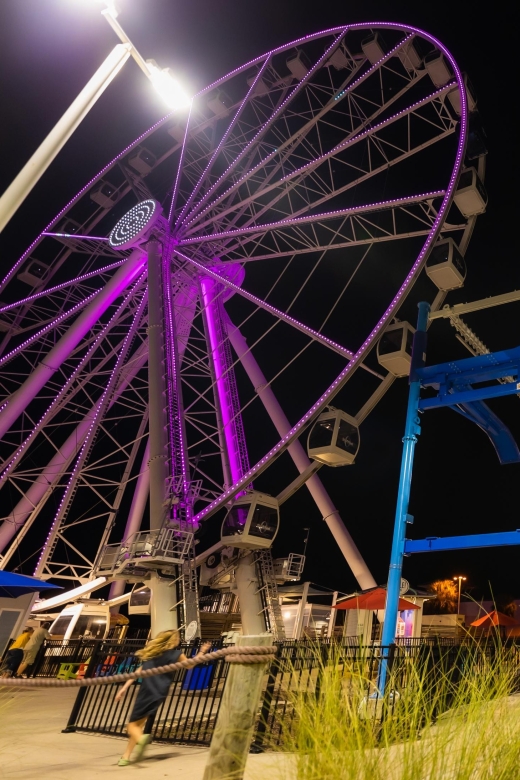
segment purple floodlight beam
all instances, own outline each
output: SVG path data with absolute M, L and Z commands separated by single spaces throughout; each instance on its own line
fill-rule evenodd
M 429 234 L 417 258 L 396 295 L 383 315 L 351 360 L 325 392 L 311 408 L 269 452 L 243 476 L 241 480 L 196 515 L 195 520 L 199 522 L 222 506 L 242 489 L 269 464 L 270 460 L 275 458 L 288 447 L 291 442 L 295 440 L 308 422 L 321 411 L 343 384 L 346 378 L 362 360 L 364 355 L 392 316 L 395 310 L 407 294 L 413 281 L 422 268 L 429 250 L 441 229 L 445 216 L 450 205 L 463 161 L 467 138 L 467 101 L 464 83 L 460 70 L 449 50 L 436 38 L 413 27 L 405 27 L 420 34 L 428 39 L 446 56 L 452 67 L 459 88 L 461 103 L 460 135 L 454 165 L 445 196 Z M 382 27 L 403 29 L 402 26 L 390 23 L 373 23 L 373 27 Z
M 238 482 L 243 475 L 242 466 L 235 445 L 234 411 L 230 406 L 226 380 L 227 374 L 226 364 L 219 341 L 216 320 L 219 316 L 217 298 L 218 292 L 218 283 L 212 278 L 201 276 L 200 282 L 203 305 L 206 311 L 206 316 L 210 345 L 214 368 L 216 389 L 218 395 L 222 418 L 223 428 L 231 474 L 232 483 Z
M 445 190 L 438 190 L 411 196 L 386 200 L 366 205 L 303 216 L 283 219 L 276 222 L 258 224 L 236 229 L 211 234 L 207 234 L 185 239 L 179 241 L 178 246 L 181 246 L 233 237 L 240 235 L 252 234 L 268 230 L 276 230 L 286 227 L 290 227 L 317 221 L 351 216 L 357 214 L 383 210 L 387 208 L 391 208 L 409 205 L 429 199 L 439 198 L 445 195 Z
M 204 274 L 234 291 L 243 297 L 272 314 L 272 315 L 296 328 L 314 340 L 326 346 L 339 354 L 343 357 L 349 359 L 353 357 L 353 353 L 342 346 L 282 311 L 267 303 L 262 299 L 253 295 L 220 274 L 216 272 L 199 262 L 185 255 L 176 249 L 174 249 L 174 253 L 179 257 L 188 263 L 196 267 Z

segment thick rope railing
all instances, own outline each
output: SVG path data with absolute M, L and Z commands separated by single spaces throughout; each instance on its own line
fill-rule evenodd
M 223 659 L 230 663 L 249 664 L 266 663 L 275 659 L 276 646 L 246 646 L 236 647 L 232 646 L 211 652 L 199 654 L 189 659 L 151 669 L 98 677 L 88 677 L 65 680 L 53 678 L 29 678 L 25 679 L 11 678 L 0 678 L 0 687 L 26 687 L 30 688 L 51 687 L 87 687 L 97 685 L 106 685 L 124 682 L 129 680 L 140 679 L 181 670 L 191 669 L 200 664 L 209 663 Z

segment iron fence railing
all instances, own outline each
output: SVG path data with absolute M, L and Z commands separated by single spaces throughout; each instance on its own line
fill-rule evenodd
M 283 734 L 294 729 L 297 723 L 297 700 L 302 697 L 319 697 L 325 675 L 332 666 L 340 676 L 343 693 L 364 701 L 368 717 L 378 719 L 393 711 L 403 693 L 419 679 L 426 679 L 439 712 L 450 707 L 450 698 L 469 667 L 477 671 L 493 661 L 498 648 L 497 643 L 463 645 L 450 642 L 399 643 L 389 648 L 390 685 L 394 693 L 385 710 L 377 703 L 377 676 L 383 649 L 379 646 L 364 647 L 354 642 L 320 641 L 310 640 L 296 641 L 289 640 L 277 643 L 277 656 L 266 671 L 258 712 L 252 750 L 280 747 Z M 148 722 L 146 729 L 155 740 L 176 744 L 210 745 L 211 739 L 227 677 L 229 664 L 222 660 L 215 663 L 176 673 L 167 698 L 153 721 Z M 121 702 L 116 702 L 115 697 L 122 684 L 80 688 L 69 720 L 67 729 L 121 736 L 126 736 L 126 727 L 138 690 L 138 683 L 129 689 Z M 92 649 L 86 676 L 100 676 L 135 670 L 140 663 L 135 655 L 137 643 L 100 642 Z M 507 661 L 520 667 L 520 647 L 513 645 Z M 188 657 L 196 652 L 198 641 L 183 645 L 183 650 Z M 76 651 L 77 657 L 87 652 L 86 646 Z M 437 697 L 439 688 L 448 692 Z M 220 642 L 215 642 L 212 649 L 222 646 Z

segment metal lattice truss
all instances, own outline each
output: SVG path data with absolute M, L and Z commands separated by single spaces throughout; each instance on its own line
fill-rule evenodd
M 104 239 L 120 217 L 141 199 L 154 198 L 161 202 L 171 230 L 162 250 L 167 253 L 167 296 L 171 321 L 167 337 L 177 352 L 167 357 L 170 413 L 182 422 L 189 464 L 176 463 L 175 447 L 170 451 L 172 481 L 189 493 L 199 522 L 259 476 L 286 447 L 300 473 L 309 463 L 274 393 L 291 386 L 299 388 L 288 417 L 295 419 L 308 409 L 305 425 L 355 376 L 359 420 L 364 419 L 392 382 L 370 354 L 377 333 L 396 314 L 425 263 L 431 244 L 443 230 L 466 244 L 474 222 L 449 209 L 465 142 L 465 97 L 460 118 L 447 97 L 463 83 L 456 64 L 439 42 L 415 29 L 386 25 L 384 52 L 370 63 L 360 43 L 371 29 L 356 25 L 310 36 L 254 60 L 196 95 L 188 115 L 169 115 L 128 147 L 72 200 L 21 257 L 0 286 L 0 433 L 3 566 L 31 562 L 43 576 L 81 582 L 91 577 L 102 547 L 137 529 L 146 507 L 146 448 L 148 417 L 146 249 L 117 252 Z M 441 49 L 451 76 L 440 88 L 410 55 L 411 45 Z M 323 515 L 337 514 L 317 474 L 308 483 Z M 262 457 L 256 443 L 259 428 L 267 430 L 268 454 Z M 307 388 L 309 365 L 320 365 L 319 377 Z M 441 305 L 445 295 L 432 289 L 433 309 Z M 377 289 L 375 309 L 366 306 Z

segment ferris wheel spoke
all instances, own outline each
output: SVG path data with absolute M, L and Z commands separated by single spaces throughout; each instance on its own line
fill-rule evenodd
M 246 206 L 253 207 L 256 202 L 263 198 L 259 211 L 252 211 L 248 217 L 252 220 L 257 219 L 292 191 L 298 190 L 298 196 L 303 202 L 301 207 L 290 211 L 293 216 L 297 216 L 309 208 L 317 206 L 350 188 L 358 186 L 360 182 L 379 173 L 438 142 L 455 131 L 457 124 L 444 106 L 444 97 L 455 85 L 451 83 L 376 125 L 345 139 L 327 152 L 320 154 L 279 179 L 244 196 L 239 203 L 243 211 Z M 234 213 L 238 207 L 231 206 L 218 211 L 213 217 L 184 226 L 183 239 L 189 238 L 194 231 L 202 231 Z M 413 135 L 419 140 L 412 141 L 410 121 L 413 116 L 426 124 L 423 109 L 427 112 L 434 105 L 436 121 L 431 123 L 430 137 L 426 140 L 418 133 Z M 335 181 L 348 172 L 354 173 L 354 179 L 339 187 Z M 392 142 L 386 132 L 389 128 L 400 133 L 399 143 Z M 336 176 L 328 163 L 333 159 L 339 167 Z M 271 192 L 273 197 L 266 205 L 265 199 Z M 360 167 L 359 158 L 365 159 L 365 167 Z M 198 221 L 204 216 L 205 212 L 198 214 Z M 360 143 L 364 148 L 360 151 L 356 148 Z M 225 195 L 221 195 L 220 201 L 224 200 Z
M 231 289 L 257 306 L 267 311 L 278 319 L 285 322 L 317 342 L 322 344 L 343 357 L 349 359 L 352 357 L 352 352 L 300 322 L 296 319 L 267 303 L 260 298 L 249 293 L 220 274 L 208 268 L 194 259 L 187 256 L 177 250 L 173 250 L 175 254 L 184 261 L 196 267 L 205 275 Z
M 324 105 L 319 107 L 310 120 L 301 128 L 288 136 L 280 132 L 276 150 L 266 156 L 252 169 L 247 165 L 246 172 L 240 178 L 240 182 L 244 183 L 264 169 L 268 169 L 264 185 L 288 165 L 292 166 L 290 159 L 297 151 L 299 145 L 304 143 L 311 130 L 329 113 L 337 112 L 342 103 L 348 105 L 347 114 L 351 127 L 349 135 L 357 133 L 370 122 L 374 122 L 381 112 L 401 97 L 408 88 L 410 80 L 419 80 L 424 75 L 415 73 L 400 74 L 405 81 L 405 86 L 389 97 L 382 99 L 380 105 L 376 103 L 370 105 L 370 116 L 364 116 L 355 92 L 368 79 L 381 69 L 388 66 L 388 62 L 398 54 L 400 50 L 413 39 L 414 35 L 408 35 L 379 61 L 370 67 L 362 75 L 355 79 L 365 60 L 355 65 L 353 60 L 353 69 L 339 86 L 331 91 Z M 235 166 L 233 162 L 191 211 L 187 221 L 191 222 L 193 218 L 222 182 L 233 173 Z M 291 104 L 283 104 L 285 112 L 290 110 Z M 271 125 L 271 116 L 264 127 Z M 219 201 L 212 201 L 211 207 Z M 340 41 L 335 41 L 336 49 Z M 353 100 L 356 106 L 350 105 Z M 277 160 L 273 166 L 269 164 Z
M 4 460 L 1 467 L 0 482 L 1 487 L 21 457 L 26 455 L 30 447 L 40 432 L 44 431 L 56 416 L 66 410 L 70 406 L 76 403 L 75 399 L 81 390 L 86 377 L 95 375 L 99 377 L 109 364 L 113 357 L 118 354 L 124 342 L 124 334 L 102 355 L 94 359 L 97 351 L 114 327 L 120 327 L 131 314 L 131 301 L 136 292 L 133 288 L 120 305 L 116 312 L 99 334 L 79 364 L 67 380 L 38 422 L 30 426 L 30 431 L 23 442 L 14 453 Z
M 444 197 L 445 192 L 441 190 L 433 192 L 345 209 L 281 220 L 277 222 L 262 224 L 186 239 L 179 242 L 179 247 L 191 246 L 196 249 L 200 244 L 209 244 L 213 253 L 228 262 L 241 262 L 309 252 L 340 248 L 419 235 L 428 234 L 436 215 L 428 207 L 429 202 Z M 233 239 L 233 243 L 223 251 L 225 239 Z M 379 218 L 375 222 L 374 214 Z
M 257 145 L 287 107 L 305 88 L 316 72 L 320 69 L 322 65 L 338 46 L 347 28 L 344 28 L 339 36 L 336 37 L 331 45 L 327 47 L 326 51 L 314 64 L 307 73 L 292 90 L 286 98 L 276 109 L 270 117 L 249 142 L 240 152 L 226 170 L 209 189 L 196 206 L 198 207 L 208 200 L 208 199 L 223 181 L 237 168 L 248 153 L 253 145 Z

